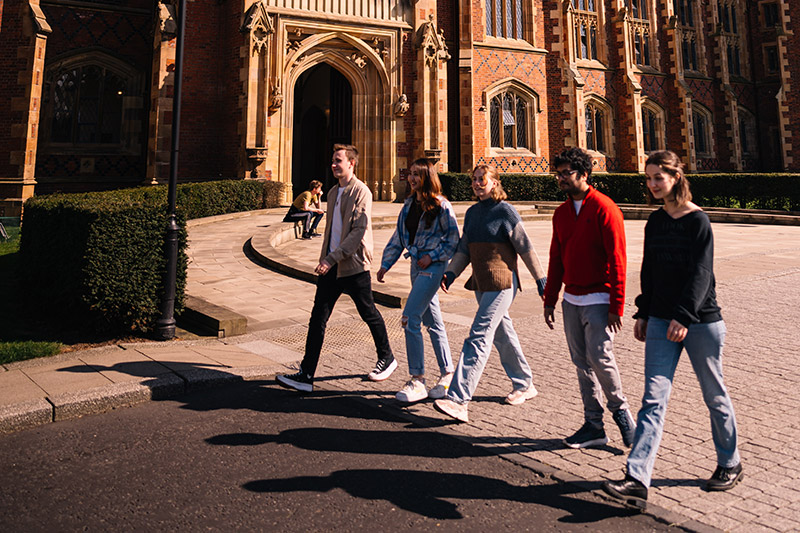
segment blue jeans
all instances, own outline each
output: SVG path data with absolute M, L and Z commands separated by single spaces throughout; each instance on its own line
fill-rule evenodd
M 468 336 L 463 345 L 461 356 L 448 392 L 448 399 L 463 404 L 471 400 L 487 361 L 493 344 L 499 352 L 501 363 L 512 382 L 514 389 L 526 389 L 532 385 L 532 374 L 527 361 L 524 356 L 510 317 L 508 311 L 514 299 L 518 286 L 518 281 L 515 274 L 512 288 L 496 291 L 484 292 L 476 291 L 475 295 L 479 305 Z
M 442 317 L 437 293 L 440 285 L 447 262 L 443 261 L 434 262 L 425 269 L 420 269 L 412 257 L 410 272 L 412 287 L 405 306 L 402 319 L 405 335 L 409 371 L 411 375 L 424 375 L 424 344 L 421 327 L 424 324 L 428 331 L 441 374 L 453 372 L 453 365 L 447 336 Z
M 723 321 L 690 325 L 685 339 L 680 343 L 670 342 L 666 337 L 669 320 L 649 317 L 646 333 L 645 356 L 645 388 L 641 409 L 638 414 L 634 442 L 627 462 L 628 474 L 646 486 L 650 485 L 654 462 L 662 436 L 665 414 L 675 371 L 681 352 L 685 348 L 699 382 L 704 400 L 710 412 L 712 435 L 719 466 L 732 467 L 740 462 L 737 446 L 737 431 L 733 407 L 723 381 L 722 354 L 726 329 Z

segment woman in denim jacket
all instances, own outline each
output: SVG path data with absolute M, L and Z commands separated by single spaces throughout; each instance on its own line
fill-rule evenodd
M 415 161 L 411 166 L 408 181 L 411 192 L 399 214 L 396 229 L 384 250 L 380 269 L 377 274 L 377 280 L 382 283 L 386 273 L 406 250 L 404 256 L 411 259 L 410 272 L 412 287 L 403 312 L 402 323 L 405 332 L 406 350 L 411 378 L 396 396 L 399 401 L 410 403 L 427 398 L 441 398 L 445 396 L 454 370 L 448 341 L 441 314 L 437 293 L 447 262 L 454 253 L 459 240 L 459 232 L 452 206 L 441 194 L 441 184 L 434 166 L 431 162 L 423 158 Z M 428 330 L 441 374 L 438 384 L 428 392 L 425 387 L 424 366 L 424 348 L 421 325 L 425 325 Z

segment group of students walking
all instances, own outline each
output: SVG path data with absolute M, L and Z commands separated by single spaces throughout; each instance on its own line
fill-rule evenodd
M 645 343 L 645 392 L 636 422 L 631 415 L 613 352 L 614 335 L 621 329 L 625 295 L 626 247 L 622 212 L 612 200 L 591 186 L 592 158 L 587 152 L 573 147 L 556 156 L 554 165 L 558 186 L 569 197 L 555 212 L 547 276 L 517 211 L 508 201 L 495 167 L 480 164 L 472 171 L 472 189 L 477 202 L 466 211 L 461 236 L 452 206 L 444 196 L 434 165 L 424 158 L 412 163 L 408 180 L 410 194 L 399 213 L 396 229 L 384 250 L 377 279 L 380 283 L 402 254 L 410 260 L 411 289 L 402 316 L 410 378 L 395 398 L 407 404 L 431 398 L 437 410 L 461 422 L 469 422 L 468 407 L 494 345 L 513 387 L 504 402 L 516 406 L 538 394 L 509 313 L 510 306 L 521 287 L 517 263 L 520 258 L 535 281 L 547 326 L 554 329 L 556 303 L 564 286 L 561 308 L 568 348 L 577 373 L 585 424 L 563 442 L 572 449 L 600 446 L 610 442 L 604 428 L 604 402 L 620 432 L 624 446 L 630 447 L 625 480 L 603 483 L 606 493 L 630 505 L 644 508 L 674 373 L 682 349 L 686 349 L 709 409 L 718 467 L 706 484 L 706 490 L 728 490 L 742 478 L 733 408 L 723 381 L 721 362 L 725 328 L 716 300 L 713 267 L 713 237 L 707 215 L 694 203 L 679 158 L 669 151 L 653 152 L 646 163 L 648 201 L 664 203 L 647 220 L 641 278 L 642 292 L 636 299 L 634 336 Z M 311 392 L 327 323 L 337 298 L 344 292 L 352 298 L 362 319 L 369 325 L 379 358 L 368 379 L 385 381 L 397 367 L 382 317 L 374 304 L 369 269 L 372 261 L 371 192 L 355 175 L 359 154 L 352 145 L 335 145 L 331 170 L 339 183 L 328 192 L 328 216 L 319 263 L 315 270 L 319 276 L 303 360 L 297 373 L 276 377 L 281 386 Z M 438 298 L 470 264 L 473 271 L 465 286 L 474 292 L 479 306 L 454 367 Z M 428 390 L 425 376 L 423 324 L 428 331 L 440 373 L 437 383 Z

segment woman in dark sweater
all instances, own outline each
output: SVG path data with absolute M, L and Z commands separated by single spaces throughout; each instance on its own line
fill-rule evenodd
M 652 152 L 646 163 L 648 201 L 663 201 L 663 207 L 651 213 L 645 228 L 644 254 L 641 272 L 642 293 L 636 299 L 634 337 L 645 342 L 645 389 L 632 448 L 627 461 L 627 475 L 623 481 L 603 483 L 605 492 L 631 505 L 644 509 L 657 451 L 661 440 L 666 409 L 675 371 L 681 352 L 685 348 L 697 377 L 709 412 L 718 465 L 705 487 L 709 491 L 729 490 L 742 478 L 742 470 L 737 445 L 737 431 L 733 406 L 723 381 L 722 352 L 726 330 L 716 299 L 713 266 L 713 235 L 708 217 L 691 199 L 691 194 L 679 157 L 671 151 Z

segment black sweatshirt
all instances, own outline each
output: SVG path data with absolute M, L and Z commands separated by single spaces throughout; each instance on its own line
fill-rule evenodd
M 715 281 L 713 270 L 713 235 L 708 216 L 701 210 L 691 212 L 675 220 L 661 208 L 650 214 L 645 229 L 644 254 L 641 272 L 641 282 L 642 294 L 635 299 L 638 310 L 634 317 L 646 319 L 651 316 L 668 320 L 674 319 L 686 327 L 694 323 L 709 323 L 721 320 L 720 309 L 716 302 Z

